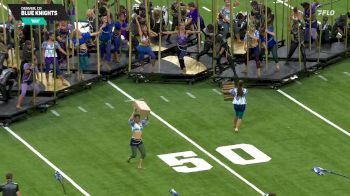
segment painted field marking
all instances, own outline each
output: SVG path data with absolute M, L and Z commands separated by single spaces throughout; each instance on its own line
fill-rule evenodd
M 18 140 L 23 144 L 31 151 L 54 170 L 57 171 L 69 182 L 78 190 L 84 195 L 86 196 L 90 196 L 91 195 L 82 188 L 74 181 L 60 169 L 51 162 L 39 152 L 33 147 L 18 135 L 12 131 L 9 127 L 3 127 L 5 130 Z
M 194 99 L 196 99 L 196 97 L 192 94 L 190 92 L 186 92 L 186 94 L 190 97 Z
M 212 11 L 208 8 L 204 6 L 202 8 L 207 11 L 210 12 Z
M 295 8 L 287 3 L 289 1 L 284 0 L 277 0 L 277 3 L 279 3 L 291 9 Z
M 186 140 L 198 149 L 216 162 L 223 167 L 232 174 L 238 178 L 252 188 L 257 192 L 262 195 L 265 194 L 263 191 L 253 184 L 239 174 L 224 163 L 217 158 L 202 147 L 194 141 L 177 129 L 155 113 L 156 112 L 151 111 L 151 115 L 153 116 L 172 130 L 180 136 Z M 108 84 L 112 86 L 114 88 L 119 92 L 131 100 L 135 100 L 133 97 L 124 91 L 116 85 L 110 81 L 108 81 Z
M 342 132 L 346 135 L 350 137 L 350 132 L 340 127 L 324 117 L 311 109 L 300 102 L 283 91 L 279 89 L 276 91 L 278 92 L 284 96 L 306 110 L 322 120 L 328 124 Z
M 138 99 L 132 100 L 129 99 L 124 101 L 127 102 L 132 102 L 136 100 L 141 101 L 145 100 L 142 98 Z
M 160 96 L 160 98 L 166 102 L 170 102 L 168 99 L 163 96 Z
M 7 6 L 3 5 L 0 3 L 1 6 L 6 10 L 8 10 Z
M 318 75 L 319 78 L 325 81 L 327 81 L 329 80 L 325 77 L 321 75 Z
M 348 72 L 343 72 L 345 75 L 350 76 L 350 73 Z
M 78 109 L 85 113 L 87 113 L 87 110 L 80 106 L 79 105 Z
M 138 0 L 135 0 L 135 2 L 137 2 L 138 4 L 142 3 Z
M 60 117 L 60 115 L 57 111 L 53 110 L 51 110 L 51 113 L 58 117 Z
M 211 90 L 219 95 L 222 95 L 222 93 L 216 89 L 213 89 Z
M 114 105 L 113 107 L 110 103 L 105 103 L 105 105 L 111 109 L 114 109 Z
M 295 80 L 295 83 L 299 84 L 297 85 L 302 85 L 302 82 L 301 82 L 297 80 Z

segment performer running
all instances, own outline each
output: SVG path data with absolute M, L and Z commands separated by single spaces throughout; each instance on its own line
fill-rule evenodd
M 232 51 L 231 51 L 227 41 L 221 34 L 218 34 L 216 37 L 218 43 L 220 43 L 220 45 L 216 60 L 217 64 L 219 69 L 218 74 L 220 74 L 224 71 L 224 67 L 221 63 L 221 58 L 225 55 L 228 62 L 229 67 L 232 69 L 234 76 L 234 78 L 238 79 L 238 76 L 235 68 L 236 64 L 234 61 L 234 55 L 232 55 Z
M 260 40 L 262 45 L 260 53 L 260 59 L 264 58 L 268 58 L 270 52 L 272 52 L 272 56 L 276 64 L 276 71 L 278 71 L 280 70 L 280 66 L 278 56 L 277 49 L 278 51 L 278 46 L 276 41 L 274 37 L 275 37 L 275 34 L 274 29 L 272 25 L 270 25 L 267 30 L 267 43 L 266 45 L 265 30 L 266 32 L 265 28 L 262 28 L 260 34 Z M 266 56 L 265 51 L 265 50 L 267 46 L 268 53 Z
M 150 39 L 150 38 L 159 36 L 157 34 L 153 32 L 149 32 L 146 24 L 144 24 L 140 25 L 139 18 L 140 20 L 140 16 L 137 16 L 136 19 L 136 23 L 138 28 L 138 32 L 140 37 L 140 42 L 138 46 L 136 48 L 138 52 L 140 62 L 141 66 L 140 71 L 143 72 L 144 70 L 144 55 L 147 54 L 150 56 L 151 60 L 150 59 L 151 65 L 151 71 L 153 74 L 155 64 L 156 56 L 152 50 Z
M 185 75 L 186 72 L 186 68 L 184 58 L 186 56 L 187 52 L 187 43 L 188 35 L 193 34 L 200 33 L 200 31 L 194 31 L 186 30 L 185 27 L 185 23 L 181 22 L 179 24 L 178 31 L 164 32 L 162 32 L 163 34 L 168 35 L 176 34 L 178 35 L 177 48 L 177 53 L 178 59 L 180 66 L 180 68 Z
M 318 24 L 317 23 L 317 16 L 316 18 L 317 7 L 319 6 L 319 2 L 316 0 L 310 5 L 310 3 L 306 2 L 302 3 L 301 5 L 303 6 L 304 10 L 303 14 L 305 23 L 305 43 L 307 46 L 309 41 L 310 35 L 310 31 L 311 33 L 311 38 L 316 44 L 317 47 L 318 45 L 317 32 L 317 28 Z M 311 23 L 311 31 L 310 28 L 310 21 Z M 311 22 L 310 19 L 310 13 L 311 15 Z
M 299 43 L 300 45 L 300 52 L 302 56 L 302 60 L 304 64 L 304 69 L 306 69 L 306 58 L 304 42 L 305 33 L 303 28 L 301 24 L 297 20 L 293 20 L 293 23 L 292 28 L 290 33 L 291 35 L 291 41 L 290 48 L 286 61 L 285 65 L 289 65 L 289 61 L 292 56 L 297 48 L 299 47 Z
M 128 122 L 131 127 L 132 135 L 131 141 L 130 142 L 131 150 L 131 154 L 126 162 L 130 163 L 131 159 L 135 158 L 137 154 L 137 149 L 141 152 L 141 157 L 138 166 L 139 169 L 143 169 L 143 164 L 146 154 L 146 153 L 142 139 L 142 135 L 144 126 L 148 124 L 149 120 L 149 117 L 147 116 L 141 121 L 140 119 L 141 117 L 139 113 L 137 113 L 137 108 L 134 107 L 134 110 Z
M 205 36 L 204 48 L 203 49 L 197 56 L 197 61 L 199 61 L 201 56 L 208 54 L 209 50 L 213 48 L 214 36 L 214 26 L 211 24 L 209 24 L 203 31 L 203 32 Z
M 62 54 L 66 55 L 66 52 L 63 50 L 55 39 L 54 34 L 51 32 L 50 31 L 48 40 L 42 43 L 42 62 L 46 63 L 45 64 L 45 72 L 46 76 L 47 86 L 50 86 L 49 78 L 50 66 L 52 63 L 53 65 L 55 61 L 56 63 L 56 76 L 59 77 L 62 82 L 63 87 L 64 86 L 66 86 L 69 84 L 66 84 L 60 70 L 60 66 L 57 55 L 55 49 L 60 51 Z
M 34 57 L 34 64 L 26 63 L 23 66 L 23 73 L 21 87 L 21 93 L 18 99 L 16 106 L 17 110 L 21 108 L 25 97 L 28 90 L 34 90 L 33 96 L 31 101 L 34 105 L 34 97 L 36 97 L 39 93 L 40 92 L 39 83 L 37 82 L 34 83 L 34 76 L 36 81 L 39 81 L 39 71 L 37 65 L 37 59 L 38 58 Z
M 243 82 L 241 79 L 238 83 L 238 87 L 236 88 L 231 89 L 230 92 L 234 98 L 233 101 L 234 108 L 236 115 L 233 121 L 235 132 L 238 132 L 241 125 L 242 120 L 246 107 L 247 102 L 246 100 L 246 96 L 248 92 L 249 91 L 245 88 L 243 88 Z
M 254 57 L 256 63 L 257 71 L 257 76 L 260 77 L 261 77 L 261 63 L 259 57 L 259 43 L 260 35 L 258 29 L 257 31 L 255 25 L 250 25 L 244 39 L 244 49 L 247 51 L 249 49 L 247 56 L 249 52 L 249 56 L 252 54 Z M 248 69 L 248 62 L 245 62 L 245 67 L 243 71 L 241 72 L 246 73 L 247 73 Z

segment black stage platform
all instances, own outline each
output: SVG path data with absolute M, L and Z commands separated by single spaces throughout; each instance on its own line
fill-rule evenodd
M 249 81 L 255 85 L 260 85 L 267 86 L 265 85 L 279 86 L 289 81 L 290 78 L 305 72 L 306 71 L 303 66 L 304 65 L 300 66 L 299 62 L 289 62 L 289 65 L 286 65 L 284 61 L 280 61 L 280 69 L 278 72 L 276 69 L 275 63 L 269 60 L 269 64 L 267 67 L 264 62 L 261 71 L 261 77 L 257 77 L 257 69 L 255 65 L 255 61 L 249 61 L 248 68 L 248 73 L 243 73 L 244 68 L 244 64 L 238 64 L 236 67 L 236 72 L 239 78 L 234 78 L 233 70 L 230 68 L 228 68 L 219 75 L 217 75 L 213 78 L 214 82 L 220 83 L 227 81 L 231 81 L 237 79 L 241 79 Z M 307 62 L 307 70 L 312 69 L 317 67 L 317 62 Z
M 129 78 L 133 78 L 136 82 L 143 81 L 151 81 L 174 82 L 185 82 L 192 83 L 194 82 L 210 76 L 212 68 L 212 58 L 208 56 L 203 56 L 200 61 L 201 62 L 196 61 L 195 57 L 185 56 L 186 73 L 183 73 L 180 68 L 177 56 L 168 56 L 161 59 L 160 72 L 158 69 L 158 60 L 156 62 L 153 74 L 151 71 L 151 64 L 146 64 L 143 72 L 141 72 L 139 68 L 132 69 L 129 73 Z
M 91 87 L 92 83 L 98 80 L 98 76 L 95 74 L 84 74 L 83 76 L 83 80 L 79 80 L 75 72 L 70 74 L 64 73 L 64 80 L 66 84 L 69 84 L 66 86 L 62 85 L 62 83 L 60 79 L 56 79 L 56 92 L 58 97 L 62 97 L 72 93 L 75 92 L 79 91 L 83 89 Z M 40 95 L 47 96 L 52 96 L 54 93 L 54 82 L 52 77 L 52 73 L 50 73 L 50 83 L 49 87 L 46 83 L 45 75 L 43 72 L 43 79 L 41 83 L 40 81 Z M 12 91 L 14 92 L 18 92 L 18 83 L 16 83 L 13 88 Z
M 346 50 L 344 43 L 340 42 L 337 42 L 330 45 L 323 44 L 320 51 L 320 62 L 326 62 L 345 54 L 345 53 L 350 51 L 350 46 Z M 307 61 L 311 61 L 316 62 L 318 59 L 318 48 L 315 47 L 315 44 L 313 44 L 311 51 L 307 47 L 305 50 Z M 278 49 L 278 57 L 281 59 L 286 59 L 288 54 L 287 47 L 288 46 L 284 46 Z M 298 61 L 299 56 L 298 47 L 292 56 L 291 60 Z M 271 53 L 270 56 L 271 58 Z
M 110 61 L 112 62 L 105 63 L 101 62 L 101 65 L 100 72 L 102 76 L 115 76 L 125 72 L 127 68 L 128 62 L 128 57 L 126 54 L 122 53 L 119 56 L 119 61 L 121 62 Z M 93 74 L 97 74 L 97 54 L 95 53 L 90 53 L 89 61 L 89 65 L 87 67 L 84 71 L 84 73 Z M 69 58 L 70 71 L 74 72 L 78 71 L 78 59 L 76 56 L 74 59 L 74 67 L 73 64 L 73 58 Z M 67 63 L 65 63 L 60 66 L 62 71 L 63 70 L 68 70 L 67 65 Z M 132 62 L 133 64 L 137 61 L 133 60 Z
M 36 103 L 34 104 L 31 103 L 31 97 L 26 97 L 23 103 L 23 104 L 22 108 L 18 109 L 15 107 L 17 102 L 17 97 L 12 97 L 9 101 L 5 103 L 0 101 L 0 124 L 5 125 L 7 125 L 12 122 L 15 121 L 20 118 L 24 117 L 31 112 L 35 110 L 46 111 L 48 107 L 49 107 L 55 104 L 55 99 L 51 97 L 37 97 L 36 99 Z

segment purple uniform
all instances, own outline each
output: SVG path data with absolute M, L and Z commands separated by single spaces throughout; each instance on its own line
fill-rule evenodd
M 181 35 L 179 31 L 178 33 L 178 40 L 177 38 L 178 49 L 177 54 L 181 70 L 183 70 L 185 68 L 184 57 L 186 55 L 187 51 L 187 34 Z
M 35 72 L 36 73 L 40 72 L 39 71 L 36 65 L 34 71 L 34 74 L 32 69 L 31 71 L 31 64 L 27 63 L 26 62 L 23 66 L 23 70 L 24 72 L 22 77 L 21 92 L 21 96 L 25 96 L 27 91 L 35 89 L 36 94 L 38 94 L 40 90 L 39 86 L 37 83 L 33 83 L 34 79 Z M 29 70 L 31 72 L 27 74 L 25 72 Z
M 309 41 L 310 34 L 310 30 L 308 30 L 310 27 L 310 10 L 305 8 L 303 13 L 306 24 L 305 25 L 306 30 L 305 33 L 305 41 Z M 318 39 L 317 38 L 317 22 L 316 18 L 311 21 L 311 38 L 314 40 Z M 317 8 L 319 4 L 319 3 L 314 2 L 311 6 L 311 16 L 315 14 L 316 14 Z
M 61 48 L 57 41 L 50 43 L 46 41 L 42 43 L 42 49 L 44 49 L 45 65 L 45 73 L 48 74 L 50 70 L 50 65 L 55 63 L 56 61 L 56 74 L 57 76 L 61 75 L 61 73 L 59 67 L 59 62 L 57 58 L 57 54 L 55 50 Z
M 305 22 L 307 23 L 306 26 L 306 28 L 310 28 L 309 27 L 310 22 L 309 24 L 310 15 L 310 11 L 307 7 L 307 9 L 304 9 L 303 15 L 304 15 Z M 313 4 L 312 2 L 311 9 L 311 15 L 312 15 L 316 14 L 317 8 L 319 4 L 319 3 L 314 2 Z M 315 19 L 312 21 L 311 22 L 312 28 L 317 28 L 317 20 Z
M 200 17 L 199 14 L 198 9 L 193 9 L 195 10 L 191 10 L 189 14 L 189 19 L 190 17 L 192 19 L 192 23 L 194 27 L 195 30 L 199 29 L 197 28 L 198 22 L 198 15 L 200 19 L 200 30 L 203 30 L 205 27 L 204 21 L 201 15 Z

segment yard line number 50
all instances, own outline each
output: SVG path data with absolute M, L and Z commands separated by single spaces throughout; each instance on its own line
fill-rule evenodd
M 271 160 L 271 158 L 251 144 L 238 144 L 234 145 L 224 146 L 216 148 L 217 153 L 218 152 L 234 164 L 243 165 L 253 164 L 267 162 Z M 181 152 L 166 154 L 158 155 L 158 157 L 170 166 L 176 171 L 180 173 L 186 173 L 197 172 L 202 171 L 209 170 L 213 167 L 208 162 L 201 158 L 198 158 L 198 155 L 192 151 L 184 151 L 186 152 Z M 253 158 L 248 160 L 235 153 L 237 152 L 233 151 L 238 149 L 241 149 Z

